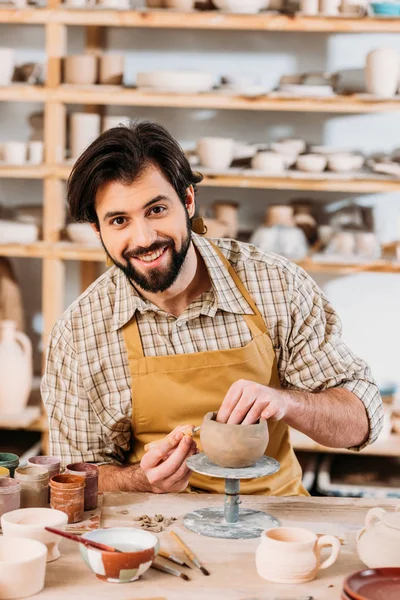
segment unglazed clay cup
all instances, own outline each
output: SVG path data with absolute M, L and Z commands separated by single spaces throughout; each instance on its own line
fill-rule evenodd
M 123 551 L 121 553 L 109 552 L 104 552 L 88 548 L 80 544 L 80 552 L 86 564 L 100 580 L 116 583 L 128 583 L 136 580 L 149 569 L 159 550 L 160 545 L 157 536 L 149 532 L 139 530 L 132 527 L 100 529 L 83 534 L 84 538 L 104 544 Z
M 95 84 L 97 80 L 98 60 L 96 56 L 91 54 L 84 54 L 80 55 L 70 55 L 64 57 L 64 82 L 69 84 L 80 85 L 90 85 Z
M 7 538 L 24 538 L 36 540 L 43 543 L 47 549 L 47 562 L 51 562 L 59 558 L 60 554 L 58 547 L 62 538 L 55 534 L 46 531 L 44 527 L 52 527 L 60 530 L 64 530 L 67 524 L 68 518 L 64 512 L 48 508 L 25 508 L 6 513 L 1 518 L 1 524 L 4 536 Z
M 275 583 L 292 584 L 304 583 L 313 580 L 319 570 L 325 569 L 334 564 L 338 557 L 341 549 L 340 541 L 335 536 L 325 535 L 319 537 L 311 531 L 302 528 L 280 527 L 264 531 L 261 537 L 259 545 L 256 551 L 256 566 L 258 574 L 264 579 Z M 321 563 L 321 549 L 327 546 L 332 546 L 331 556 Z
M 109 85 L 122 85 L 123 81 L 124 69 L 124 55 L 111 53 L 112 54 L 105 54 L 100 57 L 99 78 L 100 84 Z
M 217 413 L 211 411 L 205 415 L 200 431 L 200 439 L 203 450 L 210 461 L 223 468 L 241 468 L 250 466 L 256 463 L 263 455 L 267 447 L 269 439 L 269 434 L 267 421 L 262 419 L 257 423 L 249 425 L 235 424 L 225 424 L 215 421 Z
M 41 591 L 44 586 L 46 566 L 46 560 L 47 550 L 45 545 L 35 540 L 18 538 L 11 539 L 4 537 L 0 537 L 0 598 L 10 600 L 18 598 L 27 598 Z

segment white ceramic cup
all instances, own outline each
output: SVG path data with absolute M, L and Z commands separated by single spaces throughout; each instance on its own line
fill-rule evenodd
M 44 160 L 44 141 L 28 141 L 28 162 L 31 164 L 42 164 Z
M 258 152 L 253 158 L 251 164 L 253 169 L 261 171 L 265 173 L 280 173 L 284 172 L 285 168 L 285 159 L 284 155 L 274 152 L 267 151 Z
M 27 142 L 11 141 L 4 143 L 4 160 L 7 164 L 14 165 L 25 165 L 27 158 Z
M 394 49 L 388 48 L 378 48 L 367 55 L 365 71 L 365 75 L 367 91 L 372 94 L 383 97 L 393 97 L 396 93 L 399 83 L 400 60 L 398 52 Z
M 4 536 L 0 538 L 0 598 L 10 600 L 18 598 L 27 598 L 41 591 L 44 587 L 46 564 L 47 549 L 45 545 L 40 542 L 31 539 L 15 538 L 11 539 Z
M 0 86 L 5 86 L 10 85 L 13 75 L 14 71 L 15 55 L 15 50 L 8 48 L 0 48 Z
M 105 54 L 100 57 L 99 72 L 99 83 L 105 85 L 122 85 L 124 72 L 124 55 L 111 53 L 112 54 Z
M 100 133 L 100 124 L 101 120 L 100 115 L 96 114 L 82 113 L 75 113 L 71 115 L 70 128 L 70 141 L 71 157 L 75 159 L 81 154 Z
M 337 16 L 339 13 L 340 4 L 340 0 L 320 0 L 320 12 L 325 16 Z
M 90 54 L 84 54 L 80 55 L 69 55 L 64 57 L 64 82 L 69 84 L 80 85 L 92 85 L 96 83 L 98 71 L 98 61 L 97 56 Z
M 229 168 L 234 156 L 235 144 L 234 140 L 229 138 L 220 138 L 207 137 L 199 139 L 197 146 L 197 150 L 202 166 L 218 170 L 224 170 Z
M 318 14 L 319 10 L 319 0 L 300 0 L 300 12 L 305 15 L 313 16 Z
M 266 580 L 277 583 L 294 584 L 312 581 L 319 570 L 325 569 L 334 564 L 339 555 L 341 547 L 340 542 L 336 537 L 329 535 L 324 535 L 320 537 L 307 529 L 290 527 L 280 527 L 271 529 L 263 532 L 256 553 L 256 566 L 258 574 Z M 331 556 L 322 562 L 320 557 L 321 549 L 327 546 L 332 546 Z

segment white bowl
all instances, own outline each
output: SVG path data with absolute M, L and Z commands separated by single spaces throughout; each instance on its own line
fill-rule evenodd
M 298 157 L 296 162 L 296 166 L 298 170 L 306 172 L 315 173 L 323 172 L 326 167 L 327 163 L 327 157 L 322 155 L 314 154 L 306 154 Z
M 109 552 L 104 552 L 88 548 L 79 544 L 81 554 L 86 564 L 100 579 L 114 583 L 124 583 L 136 580 L 149 569 L 159 550 L 160 545 L 157 536 L 152 533 L 130 527 L 99 529 L 86 533 L 81 537 L 92 540 L 123 551 L 121 553 Z
M 197 71 L 152 71 L 148 72 L 138 72 L 136 79 L 136 84 L 138 88 L 149 88 L 157 90 L 162 90 L 174 92 L 181 92 L 192 93 L 209 91 L 215 85 L 215 77 L 212 73 Z
M 279 141 L 280 147 L 280 152 L 282 152 L 284 147 L 286 153 L 295 154 L 299 154 L 306 151 L 306 143 L 304 140 L 295 138 L 287 138 Z
M 25 508 L 8 512 L 2 515 L 1 522 L 4 538 L 21 538 L 32 539 L 43 543 L 47 549 L 47 563 L 56 560 L 60 555 L 58 547 L 62 537 L 46 531 L 45 527 L 52 527 L 57 529 L 64 530 L 67 524 L 68 518 L 67 514 L 61 511 L 48 508 Z
M 285 163 L 284 156 L 280 154 L 273 152 L 267 151 L 263 151 L 257 153 L 251 161 L 251 165 L 253 169 L 261 171 L 265 173 L 280 173 L 284 172 L 285 168 Z
M 364 163 L 364 159 L 361 155 L 357 155 L 350 153 L 336 153 L 328 156 L 328 166 L 329 170 L 336 172 L 348 172 L 360 169 Z
M 73 242 L 80 244 L 96 246 L 100 246 L 100 241 L 97 235 L 93 230 L 89 223 L 74 223 L 67 225 L 66 229 L 69 238 Z
M 216 170 L 225 170 L 229 168 L 234 157 L 235 143 L 233 139 L 229 138 L 220 138 L 206 137 L 200 139 L 197 144 L 197 152 L 202 166 Z
M 0 537 L 0 598 L 11 600 L 18 598 L 27 598 L 41 591 L 44 586 L 47 550 L 45 545 L 35 540 L 29 539 Z
M 269 3 L 269 0 L 213 0 L 213 4 L 220 10 L 233 13 L 251 14 L 260 12 L 261 10 L 266 9 Z
M 0 239 L 2 244 L 15 243 L 19 243 L 28 244 L 36 242 L 38 238 L 38 228 L 35 224 L 29 223 L 24 223 L 6 220 L 0 220 Z

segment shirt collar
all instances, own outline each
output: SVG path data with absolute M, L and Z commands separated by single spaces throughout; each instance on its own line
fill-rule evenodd
M 192 232 L 192 239 L 196 248 L 203 259 L 209 274 L 212 286 L 213 302 L 208 297 L 207 306 L 201 312 L 213 317 L 219 309 L 234 314 L 252 314 L 252 310 L 240 292 L 222 260 L 208 240 Z M 159 310 L 151 302 L 141 297 L 121 270 L 116 267 L 112 267 L 116 288 L 112 326 L 112 330 L 117 330 L 126 324 L 134 315 L 136 311 L 147 312 Z

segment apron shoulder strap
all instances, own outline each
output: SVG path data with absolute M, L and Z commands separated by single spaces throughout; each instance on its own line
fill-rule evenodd
M 228 260 L 217 245 L 210 241 L 211 244 L 231 276 L 237 287 L 248 304 L 253 311 L 254 315 L 243 315 L 244 318 L 251 332 L 255 335 L 262 333 L 268 333 L 267 326 L 253 299 L 245 286 Z
M 127 351 L 129 360 L 136 360 L 144 358 L 143 349 L 138 326 L 137 318 L 135 314 L 130 321 L 122 328 L 122 332 L 124 339 L 125 344 Z

